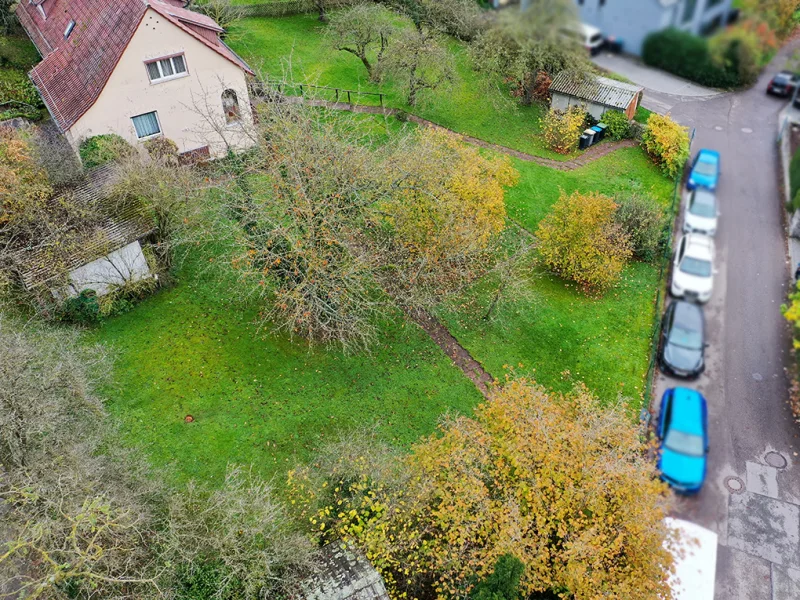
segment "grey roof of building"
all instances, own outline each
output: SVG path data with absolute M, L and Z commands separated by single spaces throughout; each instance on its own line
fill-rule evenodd
M 624 110 L 630 105 L 631 100 L 643 91 L 643 87 L 625 83 L 599 76 L 581 79 L 570 76 L 567 72 L 562 72 L 556 76 L 550 87 L 550 91 L 572 96 L 586 101 Z
M 319 555 L 320 569 L 301 583 L 302 591 L 300 595 L 306 600 L 389 600 L 382 577 L 363 556 L 347 546 L 334 542 L 322 548 Z

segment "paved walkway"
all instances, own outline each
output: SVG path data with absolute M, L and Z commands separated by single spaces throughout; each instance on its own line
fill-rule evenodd
M 640 61 L 631 57 L 605 53 L 599 55 L 593 59 L 596 64 L 603 69 L 622 75 L 635 83 L 645 88 L 645 94 L 641 105 L 650 110 L 661 113 L 666 113 L 674 106 L 684 101 L 713 99 L 727 92 L 702 86 L 670 74 L 664 71 L 646 66 Z

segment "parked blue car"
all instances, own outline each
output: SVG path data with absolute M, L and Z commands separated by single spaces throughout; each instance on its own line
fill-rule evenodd
M 660 454 L 658 464 L 662 479 L 678 492 L 684 494 L 694 494 L 700 491 L 706 476 L 708 447 L 707 406 L 705 398 L 698 392 L 689 388 L 677 387 L 666 390 L 662 397 L 657 432 L 660 442 Z
M 696 156 L 692 166 L 687 184 L 687 189 L 692 190 L 698 187 L 703 187 L 713 191 L 716 189 L 719 177 L 720 169 L 720 154 L 716 151 L 705 149 L 701 149 Z

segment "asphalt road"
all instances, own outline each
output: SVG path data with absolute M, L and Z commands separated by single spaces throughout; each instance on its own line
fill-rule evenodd
M 778 114 L 787 101 L 766 96 L 764 90 L 771 75 L 782 66 L 792 49 L 786 47 L 750 91 L 706 97 L 678 97 L 653 91 L 647 92 L 661 106 L 670 107 L 673 119 L 696 130 L 692 153 L 703 147 L 721 151 L 722 173 L 718 192 L 721 214 L 716 240 L 718 272 L 713 297 L 705 309 L 708 335 L 707 370 L 698 381 L 688 384 L 702 391 L 709 403 L 710 452 L 708 480 L 699 497 L 678 500 L 677 515 L 714 530 L 719 536 L 716 595 L 718 600 L 800 600 L 800 426 L 793 423 L 787 402 L 789 382 L 785 370 L 790 360 L 791 333 L 779 310 L 791 286 L 778 173 Z M 656 384 L 657 398 L 666 387 L 687 384 L 659 374 Z

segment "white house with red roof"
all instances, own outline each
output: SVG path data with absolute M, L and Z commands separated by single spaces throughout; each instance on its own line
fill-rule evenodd
M 254 142 L 249 133 L 252 117 L 247 81 L 253 70 L 219 37 L 223 30 L 207 16 L 185 9 L 181 0 L 20 0 L 16 12 L 23 26 L 44 59 L 29 73 L 53 119 L 72 146 L 77 149 L 82 140 L 100 134 L 115 133 L 134 144 L 160 136 L 174 140 L 181 152 L 216 157 L 251 146 Z

